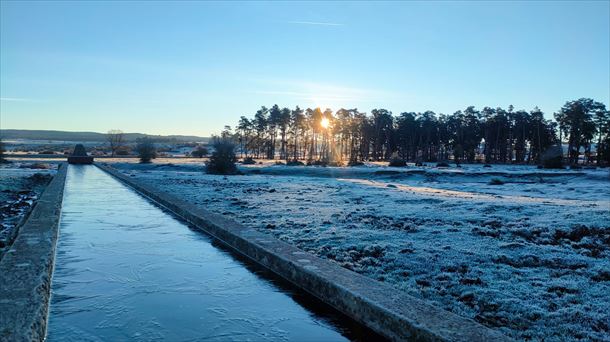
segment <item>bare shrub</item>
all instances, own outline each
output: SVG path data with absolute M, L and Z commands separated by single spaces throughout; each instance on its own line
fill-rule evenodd
M 208 149 L 200 145 L 199 145 L 191 152 L 191 156 L 198 158 L 203 158 L 203 157 L 208 155 L 209 153 Z
M 152 140 L 147 137 L 143 137 L 145 138 L 138 139 L 137 143 L 136 150 L 140 159 L 140 163 L 150 163 L 152 159 L 156 158 L 157 153 L 156 148 Z

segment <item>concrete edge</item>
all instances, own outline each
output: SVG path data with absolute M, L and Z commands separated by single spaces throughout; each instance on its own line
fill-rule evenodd
M 67 164 L 62 163 L 51 181 L 41 195 L 26 221 L 21 227 L 15 240 L 0 262 L 0 341 L 41 341 L 45 340 L 46 332 L 52 274 L 53 273 L 55 254 L 64 188 L 67 171 Z
M 259 264 L 350 317 L 393 341 L 419 340 L 428 341 L 511 341 L 508 337 L 476 322 L 441 309 L 425 301 L 408 295 L 388 285 L 366 277 L 344 268 L 330 261 L 324 260 L 264 233 L 246 227 L 234 221 L 208 211 L 123 174 L 107 165 L 95 164 L 101 169 L 146 197 L 161 205 L 218 240 L 225 245 Z
M 4 256 L 5 252 L 9 250 L 17 236 L 22 227 L 28 219 L 30 215 L 33 210 L 32 206 L 19 221 L 15 226 L 11 233 L 9 237 L 9 240 L 10 244 L 4 247 L 4 250 L 0 249 L 0 262 Z

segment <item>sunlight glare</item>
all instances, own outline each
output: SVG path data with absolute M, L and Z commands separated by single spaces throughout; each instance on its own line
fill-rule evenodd
M 327 129 L 329 126 L 329 122 L 328 118 L 322 118 L 320 124 L 322 128 Z

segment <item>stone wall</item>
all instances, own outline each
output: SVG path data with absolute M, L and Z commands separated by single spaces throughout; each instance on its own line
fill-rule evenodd
M 61 163 L 56 174 L 38 200 L 27 220 L 20 229 L 19 234 L 0 262 L 0 341 L 43 341 L 45 337 L 51 284 L 63 195 L 67 169 L 67 164 Z

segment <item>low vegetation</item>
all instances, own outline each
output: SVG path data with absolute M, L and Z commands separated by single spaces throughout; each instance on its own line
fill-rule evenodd
M 199 145 L 191 152 L 191 156 L 198 158 L 203 158 L 203 157 L 208 155 L 209 153 L 209 151 L 204 147 L 200 145 Z
M 389 166 L 396 167 L 403 167 L 407 166 L 407 164 L 406 160 L 399 158 L 392 158 L 389 162 Z
M 235 153 L 235 146 L 232 142 L 225 138 L 214 138 L 212 145 L 214 150 L 206 166 L 207 173 L 214 174 L 237 174 L 237 169 L 236 164 L 237 159 Z
M 5 151 L 4 144 L 1 139 L 0 142 L 0 163 L 6 163 L 9 161 L 5 159 Z
M 251 165 L 256 164 L 256 162 L 252 157 L 248 157 L 243 159 L 242 164 L 247 165 Z
M 138 139 L 136 149 L 139 158 L 141 163 L 150 163 L 152 159 L 156 158 L 157 154 L 155 145 L 151 139 L 147 137 Z
M 504 181 L 498 178 L 492 178 L 489 183 L 489 185 L 503 185 L 504 183 Z
M 561 146 L 556 145 L 549 148 L 541 157 L 541 167 L 549 169 L 559 169 L 563 168 L 563 159 Z

